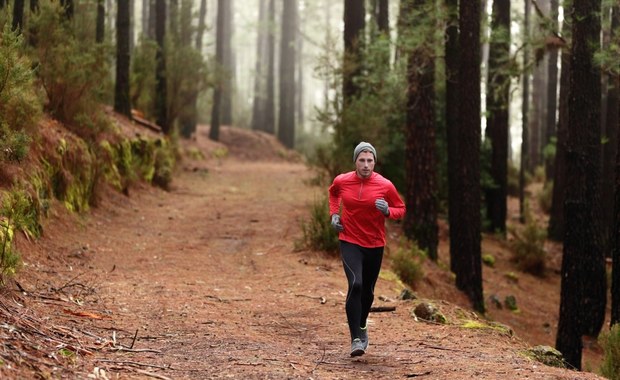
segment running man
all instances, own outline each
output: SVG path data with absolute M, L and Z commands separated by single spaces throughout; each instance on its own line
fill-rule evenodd
M 354 149 L 353 158 L 355 170 L 337 176 L 329 188 L 329 204 L 332 227 L 339 233 L 340 249 L 344 269 L 348 282 L 348 291 L 346 301 L 346 312 L 351 338 L 351 356 L 359 356 L 365 354 L 369 344 L 367 320 L 374 297 L 374 288 L 380 271 L 385 243 L 385 218 L 400 219 L 405 215 L 405 205 L 391 181 L 374 171 L 377 158 L 376 150 L 370 143 L 361 142 Z

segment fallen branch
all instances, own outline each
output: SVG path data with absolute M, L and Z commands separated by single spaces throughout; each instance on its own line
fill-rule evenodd
M 370 309 L 370 312 L 391 312 L 396 310 L 396 307 L 394 306 L 379 306 L 375 307 L 371 307 Z
M 148 376 L 159 379 L 164 380 L 172 380 L 171 378 L 161 375 L 146 371 L 138 369 L 134 369 L 135 372 Z
M 95 359 L 96 361 L 104 363 L 108 363 L 122 365 L 126 365 L 142 367 L 146 367 L 162 369 L 164 370 L 171 369 L 170 366 L 164 366 L 149 364 L 131 361 L 121 361 L 105 359 Z

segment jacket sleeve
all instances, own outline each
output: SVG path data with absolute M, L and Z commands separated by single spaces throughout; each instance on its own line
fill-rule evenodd
M 340 204 L 341 200 L 340 189 L 338 182 L 338 177 L 336 177 L 333 182 L 329 189 L 329 208 L 330 216 L 339 213 L 340 209 Z
M 388 203 L 390 213 L 389 216 L 390 219 L 400 219 L 405 216 L 406 209 L 405 205 L 394 185 L 390 181 L 386 195 L 386 200 Z

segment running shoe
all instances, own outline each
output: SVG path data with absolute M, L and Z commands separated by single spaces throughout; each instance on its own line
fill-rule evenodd
M 350 354 L 352 357 L 359 356 L 363 355 L 365 352 L 364 343 L 358 338 L 356 338 L 352 341 L 351 346 L 351 354 Z
M 361 328 L 361 335 L 360 339 L 364 345 L 364 350 L 367 350 L 369 345 L 368 330 L 368 326 Z

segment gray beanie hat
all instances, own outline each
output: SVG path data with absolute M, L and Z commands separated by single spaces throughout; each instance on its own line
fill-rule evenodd
M 353 162 L 355 163 L 359 155 L 362 151 L 368 151 L 372 153 L 376 162 L 377 156 L 375 148 L 369 143 L 368 142 L 364 142 L 362 141 L 355 147 L 353 157 Z

